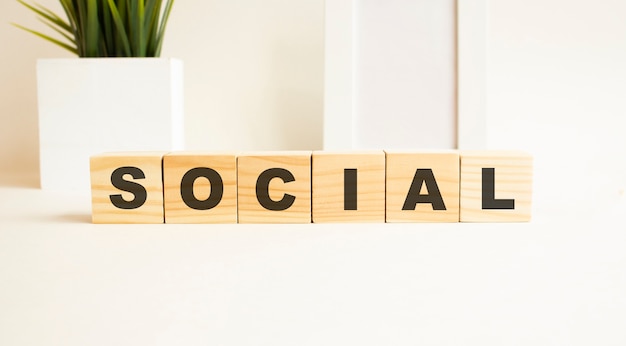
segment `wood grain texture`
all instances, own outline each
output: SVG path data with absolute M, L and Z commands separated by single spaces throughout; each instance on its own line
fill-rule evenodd
M 238 157 L 238 215 L 239 223 L 311 223 L 311 151 L 280 152 L 246 153 Z M 273 168 L 285 169 L 292 174 L 295 180 L 290 182 L 283 182 L 280 177 L 272 179 L 269 184 L 269 197 L 274 201 L 279 201 L 287 194 L 296 197 L 293 203 L 287 210 L 268 210 L 261 205 L 257 197 L 256 185 L 260 175 L 265 171 Z
M 92 223 L 116 223 L 120 224 L 145 223 L 164 223 L 162 175 L 162 158 L 165 152 L 129 152 L 127 153 L 110 153 L 91 156 L 90 161 L 92 205 Z M 125 201 L 132 201 L 136 195 L 129 192 L 119 190 L 111 183 L 111 175 L 116 169 L 127 166 L 139 168 L 146 177 L 142 179 L 134 179 L 128 175 L 124 175 L 124 179 L 141 185 L 147 191 L 146 202 L 136 209 L 120 209 L 113 204 L 110 196 L 120 194 Z
M 461 201 L 460 222 L 525 222 L 531 219 L 533 171 L 533 160 L 531 155 L 522 152 L 500 151 L 460 151 L 461 165 Z M 483 168 L 494 168 L 494 175 L 495 199 L 504 200 L 514 200 L 514 209 L 483 209 Z
M 165 223 L 192 223 L 196 224 L 219 223 L 237 223 L 237 156 L 233 153 L 187 152 L 178 152 L 165 155 L 163 159 Z M 186 173 L 195 168 L 207 168 L 216 172 L 221 179 L 222 198 L 217 205 L 205 210 L 194 209 L 187 205 L 183 199 L 181 189 L 188 188 L 190 193 L 199 201 L 206 201 L 219 187 L 214 188 L 207 177 L 199 177 L 194 180 L 192 187 L 187 186 L 181 187 L 181 183 Z
M 386 222 L 459 222 L 459 154 L 455 151 L 426 151 L 422 152 L 386 151 Z M 446 210 L 435 210 L 434 203 L 415 203 L 415 209 L 407 210 L 403 209 L 418 169 L 423 170 L 430 168 Z M 426 183 L 422 183 L 419 195 L 426 195 L 436 194 L 436 191 L 429 191 Z
M 313 197 L 312 218 L 315 223 L 379 222 L 383 223 L 385 219 L 385 156 L 383 151 L 349 152 L 329 152 L 315 151 L 312 158 L 313 185 L 312 183 Z M 345 169 L 355 170 L 353 174 L 356 178 L 356 198 L 345 195 Z M 346 209 L 345 198 L 354 198 L 347 210 Z

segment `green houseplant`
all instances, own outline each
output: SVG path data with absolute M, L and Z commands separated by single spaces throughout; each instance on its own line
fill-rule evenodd
M 40 32 L 14 24 L 19 27 L 74 53 L 81 57 L 156 57 L 160 56 L 165 31 L 174 0 L 148 0 L 59 0 L 64 10 L 67 20 L 45 7 L 16 0 L 20 3 L 37 14 L 40 20 L 64 38 L 58 39 Z
M 40 179 L 42 190 L 75 190 L 90 191 L 89 157 L 104 152 L 127 151 L 165 151 L 182 150 L 184 145 L 183 102 L 183 65 L 181 60 L 159 57 L 163 43 L 165 30 L 174 0 L 59 0 L 66 15 L 66 19 L 45 7 L 16 0 L 35 13 L 41 21 L 57 33 L 52 35 L 15 25 L 74 53 L 81 58 L 57 59 L 38 59 L 37 64 L 37 80 L 39 127 Z

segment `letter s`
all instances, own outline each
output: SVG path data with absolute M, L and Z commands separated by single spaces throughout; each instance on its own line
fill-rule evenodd
M 147 201 L 147 191 L 142 185 L 132 181 L 124 180 L 124 175 L 131 175 L 133 179 L 145 179 L 145 174 L 140 168 L 126 166 L 115 169 L 111 175 L 111 182 L 113 186 L 120 190 L 132 193 L 134 195 L 134 199 L 130 201 L 126 201 L 121 194 L 113 195 L 109 196 L 111 201 L 114 206 L 120 209 L 130 210 L 131 209 L 136 209 L 142 206 Z

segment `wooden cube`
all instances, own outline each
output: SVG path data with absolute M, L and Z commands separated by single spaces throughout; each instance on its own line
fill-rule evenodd
M 238 215 L 240 223 L 311 223 L 311 151 L 296 151 L 294 152 L 276 152 L 248 153 L 238 157 Z
M 237 223 L 237 158 L 235 154 L 199 152 L 179 152 L 165 155 L 163 159 L 164 189 L 165 223 Z
M 162 173 L 162 158 L 165 153 L 161 152 L 144 152 L 130 153 L 111 153 L 92 156 L 90 160 L 92 205 L 92 223 L 164 223 Z
M 405 152 L 398 151 L 386 151 L 386 222 L 459 222 L 459 154 L 455 151 Z
M 464 151 L 460 153 L 461 159 L 461 203 L 460 222 L 520 222 L 529 221 L 531 217 L 533 161 L 531 155 L 521 152 L 499 151 Z
M 349 152 L 331 152 L 317 151 L 313 153 L 312 162 L 313 181 L 312 185 L 313 193 L 313 200 L 312 215 L 314 223 L 373 222 L 384 222 L 385 218 L 385 156 L 383 151 Z

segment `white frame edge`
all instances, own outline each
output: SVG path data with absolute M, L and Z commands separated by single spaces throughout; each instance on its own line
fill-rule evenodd
M 487 73 L 487 0 L 457 0 L 457 148 L 462 149 L 485 149 L 487 140 L 486 103 Z
M 355 18 L 356 0 L 326 0 L 325 5 L 325 78 L 324 101 L 324 127 L 323 146 L 325 150 L 344 150 L 353 149 L 355 144 L 354 127 L 354 68 L 355 54 L 354 50 Z M 486 69 L 487 47 L 487 0 L 457 0 L 456 9 L 457 27 L 457 149 L 484 149 L 486 145 Z

